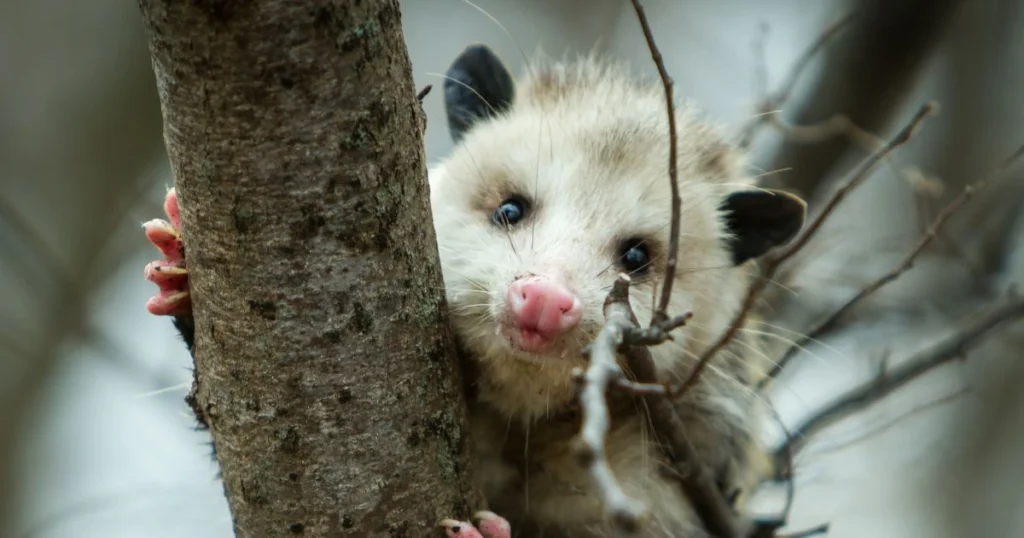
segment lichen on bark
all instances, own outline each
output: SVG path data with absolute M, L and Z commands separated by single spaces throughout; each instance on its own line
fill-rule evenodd
M 194 404 L 211 430 L 238 536 L 424 536 L 440 517 L 464 517 L 481 503 L 470 477 L 464 400 L 447 318 L 427 192 L 421 118 L 396 1 L 193 1 L 141 0 L 165 124 L 165 140 L 181 204 L 196 327 Z

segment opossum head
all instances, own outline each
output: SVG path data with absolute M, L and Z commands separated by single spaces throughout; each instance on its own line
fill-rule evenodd
M 510 416 L 532 419 L 558 408 L 573 399 L 572 367 L 587 364 L 581 352 L 603 325 L 602 304 L 619 273 L 631 276 L 631 304 L 641 324 L 649 324 L 665 274 L 672 207 L 668 168 L 670 146 L 664 89 L 660 82 L 631 76 L 624 68 L 588 57 L 568 62 L 532 62 L 518 83 L 486 46 L 468 47 L 449 68 L 445 94 L 448 123 L 456 148 L 430 170 L 431 202 L 448 302 L 457 337 L 481 367 L 481 395 Z M 750 260 L 791 239 L 803 224 L 805 204 L 791 195 L 753 188 L 738 154 L 682 104 L 677 107 L 678 170 L 681 210 L 679 257 L 668 314 L 694 313 L 689 325 L 674 332 L 674 340 L 651 348 L 662 379 L 681 376 L 701 351 L 727 327 L 745 295 Z

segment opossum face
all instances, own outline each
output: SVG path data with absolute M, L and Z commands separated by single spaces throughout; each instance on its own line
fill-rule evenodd
M 571 368 L 586 363 L 580 353 L 604 323 L 602 304 L 619 272 L 632 277 L 631 304 L 641 324 L 648 324 L 664 277 L 672 205 L 667 169 L 669 144 L 662 86 L 635 81 L 617 68 L 586 59 L 572 64 L 533 65 L 529 76 L 514 89 L 505 68 L 485 47 L 470 47 L 453 63 L 445 89 L 449 124 L 457 148 L 430 172 L 432 208 L 449 306 L 457 335 L 481 366 L 486 397 L 510 414 L 534 417 L 572 398 Z M 746 261 L 791 238 L 803 222 L 804 204 L 791 196 L 749 189 L 740 163 L 725 144 L 684 110 L 678 113 L 679 177 L 682 217 L 678 263 L 669 315 L 693 312 L 692 322 L 670 342 L 652 349 L 662 375 L 679 375 L 682 367 L 728 325 L 745 291 Z

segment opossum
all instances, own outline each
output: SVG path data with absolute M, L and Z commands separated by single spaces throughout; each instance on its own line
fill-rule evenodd
M 471 410 L 472 437 L 489 511 L 481 511 L 479 529 L 466 522 L 444 520 L 449 536 L 519 536 L 606 537 L 614 534 L 588 473 L 573 457 L 570 443 L 579 427 L 572 368 L 587 366 L 582 349 L 603 326 L 602 303 L 619 273 L 631 276 L 631 304 L 641 325 L 649 323 L 665 272 L 672 208 L 667 167 L 670 146 L 664 88 L 656 79 L 632 75 L 626 66 L 591 55 L 562 60 L 533 59 L 518 81 L 486 45 L 467 46 L 448 69 L 444 97 L 453 151 L 429 169 L 430 200 L 447 298 L 455 334 L 477 368 Z M 726 329 L 738 311 L 754 271 L 754 259 L 794 238 L 805 220 L 806 204 L 791 193 L 757 188 L 745 169 L 744 157 L 683 101 L 676 106 L 678 133 L 678 183 L 682 201 L 678 264 L 668 313 L 693 312 L 686 326 L 673 332 L 674 339 L 650 348 L 661 380 L 672 381 L 686 375 L 701 352 Z M 703 464 L 713 471 L 723 492 L 739 504 L 771 467 L 755 439 L 765 406 L 752 389 L 769 362 L 753 332 L 741 332 L 714 360 L 707 374 L 675 404 Z M 707 535 L 677 483 L 660 470 L 661 452 L 636 402 L 627 397 L 612 400 L 613 419 L 605 454 L 626 494 L 643 503 L 649 511 L 640 535 L 654 537 L 699 537 Z M 146 234 L 166 257 L 147 266 L 145 275 L 162 289 L 147 305 L 152 314 L 172 315 L 190 348 L 193 335 L 176 196 L 171 190 L 164 205 L 170 219 L 146 222 Z

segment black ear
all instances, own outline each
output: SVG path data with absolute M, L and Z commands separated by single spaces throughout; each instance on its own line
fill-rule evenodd
M 454 142 L 460 141 L 466 131 L 472 127 L 478 120 L 489 117 L 508 108 L 511 104 L 514 92 L 514 84 L 511 74 L 501 60 L 486 45 L 470 45 L 454 61 L 448 70 L 444 86 L 446 112 L 450 135 Z
M 735 264 L 738 265 L 752 258 L 759 257 L 770 249 L 787 243 L 795 236 L 802 226 L 806 217 L 806 203 L 797 196 L 778 190 L 764 189 L 737 192 L 729 195 L 719 208 L 724 212 L 726 225 L 732 236 L 728 243 Z

